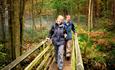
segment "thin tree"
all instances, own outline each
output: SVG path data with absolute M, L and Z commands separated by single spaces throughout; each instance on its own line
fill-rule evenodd
M 112 0 L 112 19 L 115 24 L 115 0 Z
M 24 21 L 24 16 L 25 4 L 25 0 L 20 0 L 20 12 L 19 17 L 20 15 L 19 19 L 20 23 L 20 52 L 22 55 L 22 48 L 23 40 L 22 42 L 23 38 L 23 31 L 24 23 L 23 19 Z
M 1 22 L 0 26 L 2 34 L 1 32 L 2 37 L 1 35 L 3 45 L 5 42 L 5 38 L 6 40 L 5 35 L 5 12 L 6 4 L 6 0 L 0 0 L 0 16 Z
M 33 27 L 35 31 L 36 28 L 35 21 L 34 9 L 34 2 L 35 1 L 31 0 L 32 4 L 31 8 L 32 16 L 32 23 L 33 21 L 32 29 Z
M 92 31 L 93 27 L 93 8 L 94 4 L 93 6 L 93 0 L 91 2 L 91 16 L 90 20 L 91 18 L 90 27 L 90 31 Z
M 92 4 L 92 0 L 89 0 L 89 7 L 88 20 L 88 29 L 87 27 L 88 31 L 88 39 L 87 44 L 89 43 L 89 34 L 91 30 L 91 26 L 93 21 L 92 17 L 93 19 L 93 11 L 92 13 L 93 9 L 92 5 L 93 6 Z M 84 56 L 86 56 L 87 47 L 88 45 L 86 45 L 86 47 L 84 49 Z

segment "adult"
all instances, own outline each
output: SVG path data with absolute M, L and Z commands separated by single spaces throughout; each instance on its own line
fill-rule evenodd
M 72 40 L 72 30 L 74 34 L 76 34 L 75 27 L 72 21 L 71 22 L 71 17 L 72 16 L 68 15 L 67 14 L 66 19 L 64 22 L 64 25 L 67 32 L 66 40 L 65 47 L 65 55 L 66 57 L 70 57 L 71 56 L 71 52 Z
M 61 70 L 63 69 L 64 57 L 63 59 L 64 51 L 65 39 L 64 34 L 66 34 L 66 33 L 63 22 L 64 21 L 64 17 L 60 15 L 57 17 L 57 19 L 55 23 L 51 28 L 50 32 L 49 33 L 49 38 L 51 39 L 55 49 L 55 58 L 56 62 L 58 65 L 58 69 Z

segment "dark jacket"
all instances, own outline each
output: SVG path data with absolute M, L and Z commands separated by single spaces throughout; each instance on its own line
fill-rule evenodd
M 49 36 L 52 40 L 52 43 L 55 45 L 64 45 L 65 41 L 64 35 L 66 32 L 64 26 L 64 24 L 61 24 L 59 25 L 55 23 L 51 28 L 50 33 L 49 31 Z
M 73 23 L 71 22 L 73 21 L 68 22 L 68 24 L 65 20 L 64 25 L 64 26 L 67 32 L 67 35 L 66 40 L 71 40 L 72 38 L 72 30 L 75 34 L 75 27 Z

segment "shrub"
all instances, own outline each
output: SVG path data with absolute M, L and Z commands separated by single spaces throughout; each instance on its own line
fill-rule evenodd
M 4 47 L 3 44 L 0 44 L 0 69 L 4 67 L 5 66 L 6 58 L 7 54 L 4 52 L 6 52 L 4 48 L 2 47 Z

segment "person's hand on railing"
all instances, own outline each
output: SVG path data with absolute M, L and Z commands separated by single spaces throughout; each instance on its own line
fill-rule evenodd
M 46 39 L 51 45 L 52 41 L 50 38 L 46 38 Z
M 51 39 L 47 37 L 46 40 L 50 40 Z
M 75 32 L 74 35 L 77 36 L 77 32 Z

